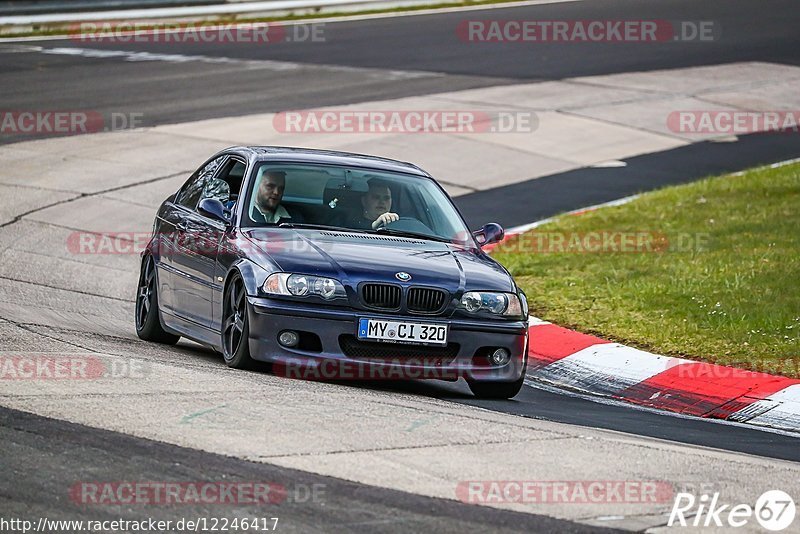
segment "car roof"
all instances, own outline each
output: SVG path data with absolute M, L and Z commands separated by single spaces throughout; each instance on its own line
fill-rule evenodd
M 431 177 L 428 173 L 411 163 L 363 154 L 336 151 L 294 147 L 270 146 L 242 146 L 230 148 L 223 152 L 236 151 L 257 161 L 279 160 L 285 162 L 292 162 L 326 164 L 332 164 L 346 166 L 367 168 L 411 174 L 424 177 Z

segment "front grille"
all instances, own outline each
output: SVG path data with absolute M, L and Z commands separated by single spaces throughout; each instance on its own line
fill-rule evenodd
M 434 313 L 441 310 L 445 303 L 447 294 L 442 290 L 426 288 L 411 288 L 408 293 L 407 300 L 408 311 L 420 313 Z
M 455 358 L 459 350 L 459 343 L 450 343 L 445 346 L 425 346 L 374 342 L 358 340 L 355 336 L 346 334 L 339 337 L 339 343 L 343 353 L 349 358 L 373 360 L 388 360 L 413 358 L 429 365 L 439 365 L 448 363 Z
M 400 306 L 402 291 L 400 287 L 388 284 L 367 283 L 362 287 L 361 296 L 363 303 L 367 306 L 372 308 L 388 310 L 398 310 Z

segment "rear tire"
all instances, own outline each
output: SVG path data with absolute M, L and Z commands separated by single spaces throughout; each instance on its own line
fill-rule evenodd
M 180 336 L 166 331 L 161 324 L 159 313 L 157 276 L 155 263 L 152 257 L 148 255 L 142 262 L 137 293 L 135 312 L 135 321 L 137 336 L 142 340 L 164 344 L 173 345 L 179 341 Z
M 242 279 L 236 274 L 228 285 L 224 294 L 223 306 L 222 339 L 223 357 L 227 366 L 238 369 L 252 369 L 256 366 L 250 354 L 249 347 L 249 324 L 246 293 Z

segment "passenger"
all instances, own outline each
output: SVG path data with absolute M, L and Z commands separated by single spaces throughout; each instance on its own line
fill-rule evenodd
M 302 217 L 281 204 L 285 187 L 286 172 L 280 171 L 267 171 L 262 177 L 257 190 L 255 200 L 251 209 L 251 217 L 254 222 L 265 224 L 278 224 L 286 222 L 303 223 Z

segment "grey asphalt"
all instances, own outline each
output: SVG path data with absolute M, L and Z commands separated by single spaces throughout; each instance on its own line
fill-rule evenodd
M 739 137 L 736 141 L 722 143 L 709 141 L 695 143 L 665 151 L 625 158 L 625 167 L 599 168 L 582 168 L 456 197 L 455 201 L 471 228 L 478 228 L 490 219 L 508 228 L 523 225 L 561 213 L 595 205 L 663 187 L 685 183 L 703 178 L 800 157 L 800 135 L 780 133 L 774 134 L 758 133 Z M 510 199 L 534 199 L 534 202 L 520 202 Z
M 146 125 L 356 102 L 536 80 L 752 60 L 800 64 L 800 13 L 794 1 L 667 1 L 657 2 L 594 0 L 587 2 L 517 8 L 501 11 L 458 13 L 327 25 L 325 44 L 290 43 L 260 47 L 241 45 L 208 46 L 116 45 L 112 48 L 231 58 L 227 63 L 147 61 L 132 62 L 45 54 L 25 47 L 91 47 L 72 41 L 0 45 L 0 97 L 4 109 L 96 109 L 102 112 L 142 112 Z M 357 484 L 264 464 L 258 464 L 0 409 L 0 446 L 4 476 L 0 478 L 0 501 L 5 515 L 40 515 L 55 509 L 69 517 L 136 517 L 153 513 L 173 517 L 227 512 L 193 508 L 101 511 L 74 507 L 65 500 L 64 489 L 74 482 L 75 472 L 88 473 L 96 480 L 132 478 L 191 479 L 230 476 L 244 480 L 263 477 L 273 480 L 320 482 L 332 489 L 324 506 L 286 506 L 277 512 L 287 515 L 286 529 L 308 530 L 328 523 L 334 529 L 374 531 L 425 530 L 448 531 L 511 529 L 534 531 L 583 531 L 589 527 L 533 515 L 471 507 L 449 501 Z M 482 222 L 487 211 L 498 213 L 499 221 L 509 226 L 637 192 L 710 174 L 800 156 L 799 137 L 754 135 L 728 144 L 705 143 L 630 159 L 625 169 L 586 169 L 458 198 L 458 203 L 470 222 Z M 412 383 L 392 386 L 402 392 L 451 400 L 509 414 L 604 429 L 771 458 L 800 461 L 797 438 L 699 420 L 690 420 L 591 402 L 528 388 L 512 402 L 474 401 L 461 385 Z M 457 24 L 466 18 L 510 18 L 715 20 L 723 30 L 722 38 L 714 43 L 631 45 L 506 45 L 462 43 L 453 37 Z M 508 208 L 506 199 L 521 191 L 543 200 L 531 206 Z M 415 73 L 399 81 L 372 69 L 394 69 Z M 263 60 L 291 62 L 302 66 L 285 71 Z M 0 136 L 0 145 L 29 138 Z M 386 386 L 363 385 L 370 389 L 386 390 Z
M 265 518 L 272 528 L 272 518 L 278 517 L 276 532 L 450 532 L 561 532 L 570 533 L 611 532 L 616 530 L 589 526 L 543 516 L 465 504 L 453 500 L 428 498 L 408 493 L 370 486 L 261 463 L 250 462 L 87 427 L 0 407 L 0 446 L 3 474 L 0 478 L 0 517 L 38 521 L 39 517 L 55 520 L 89 520 L 96 521 L 152 519 L 158 521 L 205 518 L 211 523 L 212 519 Z M 155 482 L 247 484 L 257 483 L 279 488 L 275 502 L 252 504 L 205 504 L 193 502 L 173 504 L 98 504 L 84 502 L 71 491 L 76 485 L 109 482 L 144 482 Z
M 800 13 L 794 0 L 764 0 L 756 4 L 749 0 L 663 0 L 655 3 L 636 0 L 594 0 L 481 11 L 461 12 L 325 24 L 323 42 L 240 43 L 94 43 L 70 39 L 0 45 L 0 99 L 7 110 L 48 109 L 91 109 L 106 113 L 142 113 L 144 126 L 209 118 L 343 104 L 529 81 L 748 61 L 752 60 L 800 65 Z M 474 43 L 461 41 L 456 34 L 459 23 L 472 19 L 539 20 L 562 20 L 566 19 L 712 21 L 719 30 L 719 39 L 709 42 L 607 43 Z M 235 60 L 228 63 L 147 61 L 122 62 L 118 59 L 92 59 L 25 51 L 26 45 L 46 48 L 81 48 L 227 58 Z M 266 60 L 301 64 L 304 68 L 288 70 L 252 63 Z M 419 73 L 418 78 L 398 80 L 386 73 L 386 69 Z M 0 135 L 0 144 L 21 139 Z M 377 74 L 362 69 L 381 69 Z

